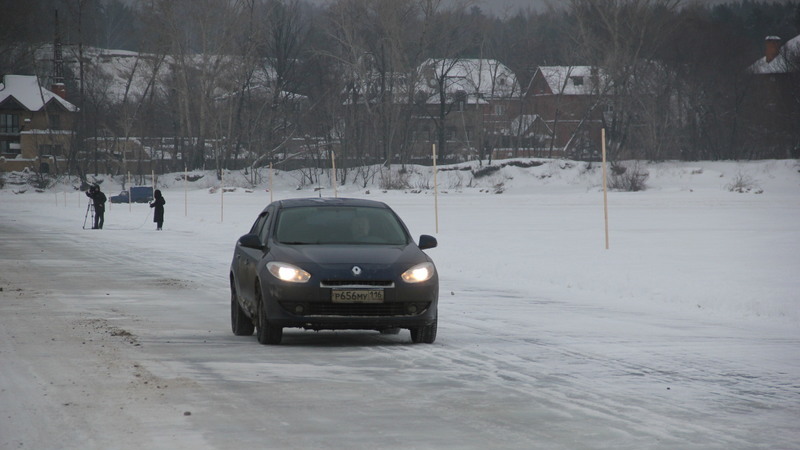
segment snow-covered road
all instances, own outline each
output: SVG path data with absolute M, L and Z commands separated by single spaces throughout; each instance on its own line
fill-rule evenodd
M 616 239 L 634 241 L 653 224 L 681 229 L 683 240 L 707 227 L 724 229 L 727 241 L 696 249 L 696 269 L 691 255 L 662 282 L 639 265 L 653 261 L 625 246 L 606 261 L 605 278 L 627 267 L 631 271 L 607 282 L 574 271 L 591 267 L 598 254 L 581 241 L 590 228 L 579 219 L 598 212 L 584 191 L 556 199 L 457 194 L 443 202 L 441 247 L 429 251 L 442 272 L 439 337 L 434 345 L 412 345 L 407 330 L 394 336 L 368 332 L 315 332 L 287 329 L 281 346 L 260 346 L 254 338 L 234 337 L 230 331 L 227 269 L 234 239 L 245 231 L 264 202 L 251 193 L 235 193 L 226 198 L 225 223 L 214 217 L 217 203 L 194 207 L 211 213 L 201 219 L 183 216 L 181 195 L 167 191 L 168 207 L 164 232 L 153 232 L 146 205 L 111 206 L 103 231 L 80 230 L 83 215 L 79 206 L 51 208 L 52 193 L 0 198 L 0 449 L 90 448 L 94 449 L 303 448 L 789 449 L 800 448 L 800 332 L 793 318 L 750 317 L 716 304 L 687 306 L 671 297 L 684 294 L 695 270 L 729 257 L 729 245 L 766 223 L 785 239 L 770 251 L 797 250 L 797 224 L 776 225 L 769 216 L 787 211 L 786 199 L 757 199 L 765 222 L 729 221 L 730 214 L 749 218 L 751 197 L 724 197 L 732 203 L 699 201 L 687 207 L 669 196 L 650 195 L 646 220 L 628 221 Z M 541 256 L 501 232 L 481 234 L 517 217 L 528 202 L 538 207 L 530 222 L 550 235 L 539 246 L 545 256 L 553 249 L 545 241 L 561 242 L 564 260 L 514 283 L 521 265 L 539 263 Z M 404 216 L 415 235 L 431 232 L 429 206 L 420 196 L 387 195 L 384 199 Z M 708 206 L 719 209 L 718 220 L 688 225 L 682 218 Z M 636 215 L 640 197 L 617 196 L 618 214 Z M 681 255 L 670 242 L 652 245 L 668 261 Z M 744 272 L 731 269 L 729 282 L 736 288 Z M 197 190 L 195 206 L 211 197 Z M 749 263 L 757 265 L 771 260 L 754 255 Z M 791 216 L 797 218 L 797 202 L 788 201 Z M 629 302 L 639 291 L 644 296 L 636 306 Z M 770 275 L 750 268 L 756 280 Z M 552 218 L 566 213 L 568 226 Z M 719 267 L 708 267 L 710 282 Z M 793 272 L 798 261 L 781 270 Z M 559 270 L 567 281 L 554 279 Z M 603 245 L 596 233 L 591 241 Z

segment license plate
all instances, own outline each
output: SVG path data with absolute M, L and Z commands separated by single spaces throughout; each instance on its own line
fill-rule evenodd
M 368 289 L 370 290 L 361 289 L 359 290 L 332 290 L 332 303 L 382 303 L 384 300 L 384 291 L 377 289 Z

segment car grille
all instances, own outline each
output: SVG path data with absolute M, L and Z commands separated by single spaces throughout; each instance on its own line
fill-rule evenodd
M 394 282 L 390 280 L 322 280 L 320 286 L 324 288 L 343 287 L 343 286 L 354 287 L 360 286 L 367 287 L 394 287 Z
M 413 303 L 416 308 L 415 312 L 409 312 L 410 303 L 390 303 L 372 304 L 350 303 L 343 304 L 339 303 L 310 303 L 280 302 L 281 307 L 288 312 L 295 315 L 308 316 L 319 316 L 380 317 L 415 316 L 424 313 L 430 306 L 430 302 L 418 303 Z M 303 314 L 297 314 L 297 306 L 303 306 Z

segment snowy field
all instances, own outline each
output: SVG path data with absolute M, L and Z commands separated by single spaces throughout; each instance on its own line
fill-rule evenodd
M 383 191 L 374 177 L 366 188 L 347 182 L 335 194 L 385 201 L 401 215 L 414 235 L 435 234 L 440 246 L 427 251 L 437 264 L 441 283 L 438 339 L 434 345 L 412 345 L 407 330 L 395 336 L 359 331 L 317 332 L 287 329 L 281 346 L 260 346 L 254 337 L 234 337 L 230 331 L 228 273 L 233 246 L 270 199 L 334 195 L 332 186 L 302 186 L 299 173 L 274 173 L 271 194 L 266 170 L 259 186 L 250 186 L 240 173 L 226 174 L 224 194 L 212 173 L 186 186 L 178 174 L 163 175 L 158 183 L 167 201 L 164 230 L 157 231 L 147 204 L 109 204 L 103 231 L 83 229 L 88 199 L 67 183 L 42 192 L 7 183 L 0 197 L 0 449 L 364 448 L 663 449 L 800 449 L 800 213 L 800 165 L 797 161 L 649 163 L 646 192 L 609 192 L 609 249 L 605 248 L 603 201 L 599 165 L 549 160 L 539 167 L 507 167 L 479 180 L 463 169 L 439 172 L 437 200 L 429 168 L 415 168 L 409 176 L 410 189 Z M 99 176 L 107 196 L 120 192 L 118 180 Z M 730 185 L 746 180 L 747 193 L 730 192 Z

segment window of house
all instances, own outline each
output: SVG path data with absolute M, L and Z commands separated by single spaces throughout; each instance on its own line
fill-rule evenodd
M 501 104 L 495 104 L 493 107 L 493 114 L 496 115 L 501 115 L 505 114 L 505 105 Z
M 50 129 L 61 129 L 61 125 L 60 116 L 56 114 L 49 114 L 49 125 Z
M 0 133 L 19 133 L 19 116 L 14 114 L 0 114 Z
M 573 85 L 578 86 L 580 86 L 584 84 L 584 78 L 581 76 L 573 76 L 571 77 L 570 77 L 573 84 Z
M 464 109 L 467 99 L 467 95 L 466 91 L 462 90 L 458 90 L 455 94 L 455 99 L 458 105 L 458 110 L 462 112 L 464 111 Z

